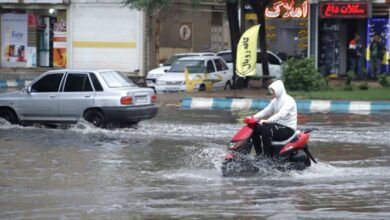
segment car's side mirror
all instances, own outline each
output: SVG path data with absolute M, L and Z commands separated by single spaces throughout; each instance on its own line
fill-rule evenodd
M 162 67 L 163 65 L 163 63 L 161 63 L 160 62 L 159 67 Z

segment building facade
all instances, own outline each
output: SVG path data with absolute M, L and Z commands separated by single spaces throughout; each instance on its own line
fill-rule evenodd
M 266 27 L 266 31 L 267 49 L 279 55 L 282 59 L 286 59 L 289 57 L 308 57 L 308 36 L 309 28 L 308 23 L 309 13 L 308 0 L 299 1 L 289 0 L 275 0 L 265 9 Z M 242 9 L 244 12 L 244 30 L 255 24 L 257 24 L 257 17 L 250 6 L 246 5 Z
M 121 0 L 112 0 L 108 1 L 102 0 L 33 0 L 0 0 L 1 32 L 0 36 L 1 58 L 0 67 L 8 67 L 29 68 L 40 67 L 90 69 L 110 68 L 126 72 L 143 71 L 144 67 L 143 61 L 144 47 L 144 12 L 123 7 Z
M 150 69 L 155 67 L 166 60 L 172 55 L 176 53 L 197 52 L 217 52 L 224 49 L 230 48 L 230 35 L 228 21 L 226 14 L 225 1 L 215 0 L 202 1 L 195 5 L 189 1 L 178 1 L 173 1 L 168 5 L 158 10 L 149 12 L 150 17 L 146 24 L 149 35 L 148 44 L 148 53 L 151 56 L 146 56 L 147 62 Z

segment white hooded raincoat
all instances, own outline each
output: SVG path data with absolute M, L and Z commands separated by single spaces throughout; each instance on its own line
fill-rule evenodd
M 274 90 L 276 98 L 273 99 L 268 106 L 253 116 L 258 119 L 262 119 L 266 117 L 270 117 L 267 120 L 272 123 L 278 123 L 289 127 L 293 129 L 297 129 L 297 108 L 295 100 L 287 94 L 282 81 L 278 80 L 271 84 L 268 88 Z

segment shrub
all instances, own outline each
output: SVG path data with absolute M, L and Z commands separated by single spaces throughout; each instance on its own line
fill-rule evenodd
M 327 83 L 325 78 L 321 75 L 315 67 L 314 59 L 310 58 L 299 59 L 291 58 L 287 61 L 287 65 L 283 65 L 283 75 L 284 83 L 287 89 L 291 90 L 310 91 L 314 91 L 323 89 L 327 87 Z
M 353 91 L 354 88 L 353 88 L 352 84 L 348 85 L 345 85 L 344 90 L 347 91 Z
M 352 83 L 353 78 L 354 80 L 355 74 L 354 72 L 350 70 L 350 71 L 347 72 L 347 75 L 345 81 L 345 86 L 350 86 Z
M 366 80 L 364 83 L 363 81 L 363 83 L 359 85 L 359 89 L 362 90 L 368 90 L 369 86 L 368 88 L 368 84 Z
M 384 74 L 382 74 L 378 77 L 378 81 L 381 86 L 386 88 L 389 87 L 390 87 L 390 78 Z

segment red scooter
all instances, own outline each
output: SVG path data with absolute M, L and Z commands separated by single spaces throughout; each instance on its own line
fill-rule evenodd
M 311 132 L 318 129 L 309 129 L 298 131 L 290 138 L 282 142 L 272 142 L 271 148 L 275 157 L 269 158 L 262 156 L 257 156 L 255 157 L 249 156 L 253 145 L 251 138 L 253 133 L 253 130 L 258 120 L 252 116 L 244 118 L 246 125 L 235 134 L 231 140 L 228 147 L 228 151 L 225 155 L 222 165 L 222 172 L 223 176 L 235 176 L 250 175 L 259 171 L 259 162 L 265 163 L 273 168 L 281 171 L 294 170 L 302 170 L 310 166 L 312 160 L 315 164 L 316 161 L 309 150 L 308 144 Z

